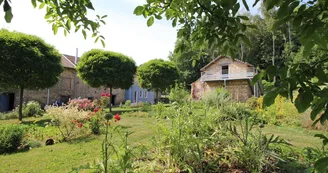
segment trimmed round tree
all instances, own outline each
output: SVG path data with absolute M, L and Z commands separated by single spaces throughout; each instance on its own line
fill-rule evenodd
M 0 32 L 0 88 L 7 90 L 18 89 L 20 90 L 19 113 L 19 120 L 22 120 L 22 110 L 24 89 L 33 90 L 45 89 L 51 87 L 57 83 L 60 75 L 63 70 L 61 63 L 61 55 L 54 47 L 46 43 L 39 37 L 16 32 L 12 32 L 2 29 Z
M 178 70 L 174 63 L 160 59 L 155 59 L 147 62 L 139 66 L 137 72 L 138 77 L 138 81 L 141 87 L 150 90 L 154 90 L 156 93 L 156 101 L 157 103 L 159 99 L 158 96 L 160 91 L 163 91 L 168 88 L 173 84 L 175 83 L 179 76 Z
M 134 76 L 136 72 L 136 67 L 135 63 L 133 59 L 120 53 L 96 49 L 93 49 L 83 54 L 77 66 L 77 69 L 79 77 L 86 82 L 89 86 L 97 88 L 102 87 L 109 88 L 111 97 L 110 98 L 110 104 L 112 101 L 112 89 L 115 88 L 128 89 L 133 84 Z M 110 105 L 110 112 L 111 110 L 111 103 Z

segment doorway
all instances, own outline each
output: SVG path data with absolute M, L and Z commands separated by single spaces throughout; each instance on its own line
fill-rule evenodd
M 134 101 L 133 99 L 134 103 L 137 103 L 137 91 L 134 91 Z
M 8 93 L 8 103 L 9 101 L 8 111 L 10 111 L 14 109 L 15 107 L 15 93 Z

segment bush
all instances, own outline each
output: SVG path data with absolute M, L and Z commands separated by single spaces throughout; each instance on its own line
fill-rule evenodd
M 170 90 L 169 98 L 171 102 L 172 101 L 182 104 L 181 103 L 187 100 L 190 96 L 189 92 L 181 85 L 176 84 L 175 87 Z
M 77 107 L 70 107 L 66 106 L 68 107 L 50 107 L 47 111 L 48 115 L 52 118 L 51 122 L 53 126 L 57 127 L 63 140 L 66 141 L 70 139 L 74 136 L 85 133 L 83 129 L 84 122 L 88 119 L 89 119 L 89 112 L 79 110 Z
M 126 100 L 124 106 L 126 108 L 130 108 L 131 104 L 131 100 Z
M 0 154 L 13 152 L 17 150 L 17 148 L 21 145 L 24 135 L 25 130 L 24 130 L 23 126 L 19 125 L 7 125 L 3 126 L 0 126 Z
M 90 100 L 86 98 L 83 99 L 79 98 L 77 99 L 73 99 L 69 101 L 68 106 L 71 107 L 76 107 L 80 110 L 90 111 L 94 109 L 95 107 L 94 103 Z
M 25 116 L 29 117 L 34 116 L 42 116 L 43 114 L 43 109 L 42 111 L 41 106 L 38 102 L 34 101 L 29 101 L 26 106 L 23 112 L 24 112 Z
M 216 88 L 218 89 L 209 92 L 204 95 L 204 97 L 202 97 L 202 101 L 209 107 L 210 106 L 216 106 L 216 108 L 223 106 L 231 101 L 231 97 L 230 92 L 223 88 Z
M 295 125 L 299 126 L 300 124 L 300 115 L 297 110 L 296 108 L 291 101 L 279 95 L 278 95 L 275 100 L 274 104 L 264 108 L 262 105 L 263 105 L 263 97 L 258 98 L 258 103 L 259 107 L 257 111 L 260 115 L 262 119 L 266 121 L 266 123 L 276 125 L 280 125 L 284 124 L 289 125 Z
M 151 109 L 151 104 L 147 102 L 143 102 L 141 109 L 141 111 L 146 112 L 150 111 Z

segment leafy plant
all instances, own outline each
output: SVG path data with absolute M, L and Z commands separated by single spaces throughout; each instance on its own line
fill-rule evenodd
M 180 84 L 181 85 L 177 84 L 172 88 L 170 89 L 170 93 L 169 97 L 170 101 L 172 101 L 176 102 L 180 104 L 185 101 L 187 101 L 187 100 L 190 96 L 189 92 Z
M 22 144 L 25 133 L 25 130 L 23 126 L 21 125 L 2 125 L 4 126 L 0 126 L 0 154 L 12 152 L 16 151 L 18 147 Z
M 70 139 L 74 136 L 85 133 L 85 131 L 83 131 L 83 124 L 86 120 L 89 117 L 88 112 L 82 111 L 75 107 L 68 107 L 62 106 L 64 107 L 52 107 L 47 110 L 47 114 L 52 118 L 51 123 L 54 126 L 58 129 L 62 138 L 62 140 L 66 141 Z
M 126 108 L 130 108 L 131 104 L 131 100 L 126 100 L 124 104 L 125 109 Z
M 23 112 L 27 117 L 34 116 L 42 116 L 43 114 L 43 110 L 41 108 L 40 104 L 38 102 L 34 101 L 29 101 L 26 105 L 26 106 L 23 111 Z

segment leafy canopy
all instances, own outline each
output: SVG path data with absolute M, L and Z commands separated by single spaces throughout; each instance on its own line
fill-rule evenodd
M 16 89 L 21 88 L 35 90 L 48 88 L 56 84 L 63 69 L 61 62 L 61 56 L 57 50 L 54 47 L 47 44 L 40 38 L 35 36 L 25 34 L 17 32 L 11 32 L 7 30 L 2 29 L 0 32 L 0 79 L 0 88 L 11 89 Z
M 142 88 L 145 88 L 151 90 L 158 90 L 163 91 L 168 88 L 177 80 L 179 76 L 178 71 L 175 65 L 171 62 L 162 60 L 163 59 L 155 59 L 147 62 L 139 66 L 137 70 L 138 80 L 139 83 Z
M 163 16 L 172 21 L 172 26 L 180 25 L 182 27 L 178 31 L 178 37 L 183 37 L 190 38 L 195 43 L 202 44 L 208 41 L 209 45 L 215 44 L 222 49 L 222 54 L 228 54 L 234 57 L 239 48 L 237 43 L 242 42 L 251 47 L 251 42 L 245 34 L 246 28 L 257 28 L 253 25 L 248 23 L 249 17 L 242 15 L 238 12 L 243 5 L 249 11 L 249 3 L 245 0 L 240 1 L 234 0 L 188 0 L 184 1 L 176 0 L 148 0 L 146 4 L 135 8 L 134 14 L 143 16 L 148 19 L 147 23 L 149 27 L 154 23 L 154 18 L 161 20 Z M 268 76 L 271 78 L 278 75 L 279 79 L 275 85 L 278 86 L 264 96 L 264 101 L 265 105 L 270 105 L 278 94 L 288 97 L 293 100 L 293 91 L 297 89 L 299 93 L 295 103 L 300 113 L 304 111 L 308 108 L 312 106 L 312 115 L 311 117 L 314 121 L 320 113 L 324 111 L 320 116 L 318 121 L 322 123 L 328 119 L 328 114 L 327 79 L 328 73 L 324 70 L 326 67 L 323 62 L 328 61 L 328 57 L 312 63 L 296 63 L 281 67 L 279 70 L 277 66 L 270 66 L 264 71 L 254 77 L 254 83 L 264 77 Z M 303 46 L 303 57 L 309 56 L 312 48 L 317 45 L 320 50 L 328 51 L 328 14 L 328 3 L 325 1 L 314 0 L 310 1 L 288 0 L 261 0 L 266 11 L 273 9 L 278 11 L 269 29 L 275 30 L 289 22 L 296 36 L 300 36 L 300 42 Z M 261 1 L 256 0 L 253 7 Z
M 59 28 L 64 29 L 64 34 L 65 36 L 72 31 L 72 30 L 76 32 L 81 30 L 84 38 L 88 37 L 86 31 L 92 31 L 92 37 L 95 38 L 96 43 L 99 39 L 104 47 L 106 42 L 104 42 L 105 38 L 99 33 L 99 29 L 102 24 L 106 24 L 103 19 L 108 15 L 101 16 L 97 15 L 95 20 L 92 20 L 87 17 L 88 10 L 95 10 L 92 4 L 91 0 L 77 0 L 73 1 L 69 0 L 65 1 L 59 0 L 30 0 L 34 8 L 39 7 L 39 9 L 46 8 L 46 13 L 44 18 L 46 19 L 48 23 L 52 24 L 52 29 L 55 35 L 57 33 Z M 4 17 L 6 22 L 10 23 L 13 17 L 12 9 L 11 4 L 11 0 L 0 0 L 0 7 L 2 4 L 5 15 Z
M 134 75 L 136 72 L 136 66 L 134 60 L 122 54 L 114 52 L 96 49 L 93 49 L 83 54 L 77 66 L 77 69 L 79 77 L 92 87 L 104 87 L 117 88 L 128 89 L 133 83 Z

